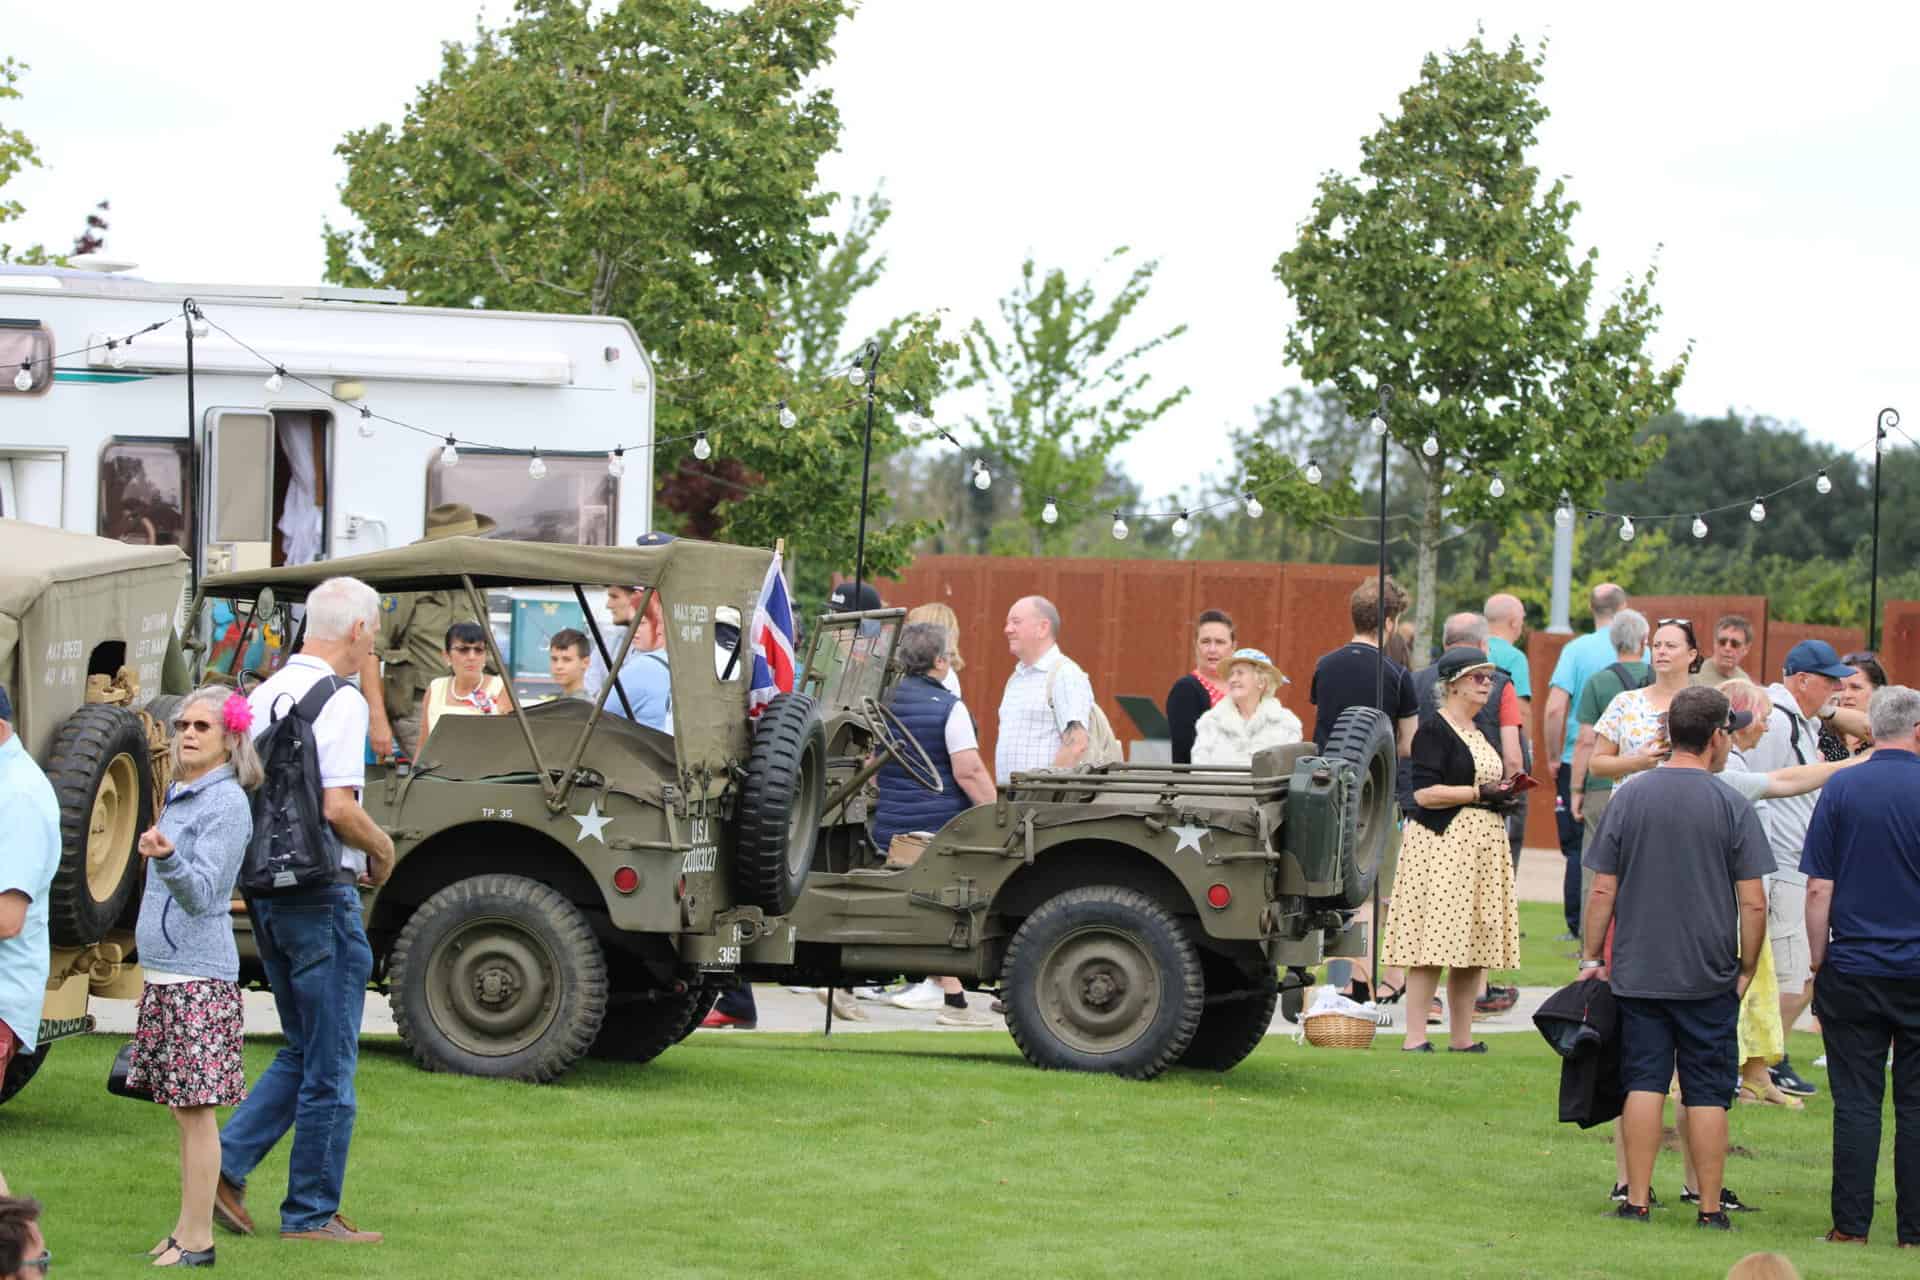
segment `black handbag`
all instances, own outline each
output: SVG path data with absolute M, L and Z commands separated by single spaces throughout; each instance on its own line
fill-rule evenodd
M 118 1052 L 111 1066 L 107 1082 L 107 1089 L 110 1094 L 143 1101 L 153 1102 L 153 1094 L 150 1087 L 145 1086 L 135 1087 L 128 1084 L 134 1042 L 130 1039 Z

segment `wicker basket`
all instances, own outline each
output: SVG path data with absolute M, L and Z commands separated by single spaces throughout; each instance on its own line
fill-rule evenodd
M 1356 1049 L 1370 1048 L 1378 1028 L 1372 1020 L 1340 1013 L 1324 1012 L 1302 1016 L 1300 1025 L 1308 1044 L 1318 1047 Z

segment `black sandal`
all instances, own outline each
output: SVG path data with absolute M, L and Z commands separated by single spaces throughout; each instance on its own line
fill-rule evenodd
M 1449 1045 L 1447 1051 L 1451 1053 L 1472 1054 L 1484 1054 L 1488 1052 L 1487 1042 L 1477 1041 L 1464 1048 L 1457 1048 Z
M 1383 983 L 1375 996 L 1375 1002 L 1380 1005 L 1387 1005 L 1396 1004 L 1400 1002 L 1405 993 L 1405 987 L 1394 988 L 1388 984 Z

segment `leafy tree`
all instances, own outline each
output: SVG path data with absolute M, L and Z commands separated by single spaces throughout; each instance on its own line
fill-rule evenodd
M 1645 349 L 1660 312 L 1652 300 L 1653 271 L 1627 279 L 1591 322 L 1596 251 L 1575 259 L 1569 230 L 1576 207 L 1559 180 L 1544 188 L 1527 154 L 1548 111 L 1537 95 L 1544 53 L 1529 55 L 1517 39 L 1493 51 L 1476 35 L 1463 49 L 1425 58 L 1418 82 L 1400 96 L 1400 113 L 1363 142 L 1359 178 L 1328 173 L 1294 247 L 1280 256 L 1274 269 L 1297 308 L 1285 351 L 1310 381 L 1330 384 L 1357 419 L 1371 412 L 1378 385 L 1391 385 L 1390 436 L 1419 471 L 1422 493 L 1415 529 L 1415 633 L 1432 636 L 1439 552 L 1450 520 L 1508 525 L 1529 510 L 1549 509 L 1563 490 L 1591 502 L 1610 477 L 1639 474 L 1658 456 L 1658 443 L 1635 440 L 1635 430 L 1670 407 L 1687 359 L 1659 369 Z M 1506 496 L 1489 495 L 1497 475 Z
M 24 169 L 41 167 L 42 163 L 37 146 L 20 130 L 0 124 L 0 191 Z M 9 56 L 0 56 L 0 104 L 23 97 L 16 85 L 30 66 Z M 44 248 L 37 245 L 18 250 L 4 242 L 0 242 L 0 262 L 15 261 L 35 264 L 49 260 Z M 24 212 L 24 207 L 18 200 L 0 196 L 0 224 L 17 220 Z
M 956 387 L 983 389 L 988 399 L 985 418 L 969 418 L 990 460 L 1013 474 L 1030 554 L 1064 554 L 1087 508 L 1101 500 L 1101 487 L 1109 478 L 1109 458 L 1118 447 L 1169 412 L 1188 395 L 1187 387 L 1155 399 L 1148 390 L 1152 375 L 1136 368 L 1143 357 L 1186 331 L 1184 323 L 1133 346 L 1119 346 L 1121 328 L 1146 297 L 1158 264 L 1150 260 L 1135 267 L 1111 300 L 1103 303 L 1093 281 L 1073 283 L 1060 268 L 1040 273 L 1030 257 L 1022 265 L 1019 283 L 1001 301 L 998 331 L 975 319 L 964 338 L 966 365 Z M 1062 509 L 1060 522 L 1048 526 L 1041 515 L 1049 498 Z M 1128 254 L 1124 246 L 1108 257 L 1111 264 Z
M 832 198 L 816 188 L 818 159 L 837 144 L 840 120 L 830 94 L 808 84 L 831 57 L 830 39 L 848 8 L 841 0 L 765 0 L 724 12 L 692 0 L 522 0 L 506 25 L 445 48 L 438 78 L 422 87 L 398 128 L 384 123 L 349 134 L 338 150 L 349 166 L 341 197 L 359 226 L 327 230 L 327 273 L 333 281 L 401 287 L 423 304 L 620 315 L 632 322 L 655 361 L 658 437 L 683 437 L 704 429 L 723 468 L 699 467 L 685 438 L 656 449 L 655 476 L 675 476 L 685 467 L 708 477 L 710 529 L 720 536 L 765 545 L 784 535 L 806 561 L 850 566 L 858 520 L 861 395 L 844 380 L 813 377 L 795 366 L 812 357 L 790 343 L 791 285 L 815 274 L 833 238 L 816 227 Z M 874 435 L 880 453 L 903 443 L 893 413 L 930 397 L 948 357 L 930 319 L 914 317 L 897 329 L 880 367 L 885 408 Z M 924 529 L 917 521 L 892 526 L 872 521 L 867 554 L 871 573 L 894 569 Z M 779 425 L 782 403 L 799 419 L 792 430 Z

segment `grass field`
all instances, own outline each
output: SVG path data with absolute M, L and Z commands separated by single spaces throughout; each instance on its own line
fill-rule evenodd
M 1698 1232 L 1679 1203 L 1678 1163 L 1664 1156 L 1654 1186 L 1670 1207 L 1645 1228 L 1608 1220 L 1612 1160 L 1606 1137 L 1554 1123 L 1558 1060 L 1530 1033 L 1495 1037 L 1488 1057 L 1402 1057 L 1384 1036 L 1369 1053 L 1314 1050 L 1275 1036 L 1230 1075 L 1175 1072 L 1150 1085 L 1030 1070 L 1001 1033 L 808 1036 L 704 1033 L 643 1069 L 589 1063 L 549 1088 L 422 1074 L 391 1039 L 366 1042 L 346 1213 L 389 1237 L 371 1250 L 219 1236 L 222 1268 L 254 1276 L 1125 1276 L 1362 1275 L 1717 1278 L 1746 1251 L 1784 1250 L 1808 1276 L 1915 1276 L 1913 1256 L 1893 1249 L 1890 1117 L 1874 1246 L 1840 1252 L 1814 1241 L 1826 1229 L 1830 1114 L 1823 1098 L 1799 1115 L 1749 1108 L 1736 1111 L 1729 1182 L 1765 1211 L 1741 1216 L 1733 1237 Z M 107 1096 L 102 1086 L 117 1040 L 94 1036 L 58 1045 L 38 1078 L 0 1113 L 0 1166 L 15 1186 L 48 1202 L 46 1228 L 60 1277 L 130 1276 L 172 1221 L 177 1193 L 174 1126 L 157 1108 Z M 255 1176 L 249 1206 L 269 1231 L 284 1182 L 285 1145 Z M 248 1042 L 249 1076 L 265 1067 L 273 1041 Z

